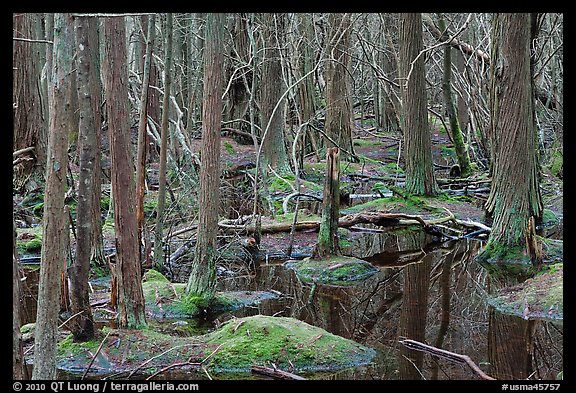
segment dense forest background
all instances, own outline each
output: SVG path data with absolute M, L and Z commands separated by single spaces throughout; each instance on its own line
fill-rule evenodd
M 256 258 L 264 233 L 289 232 L 281 244 L 286 256 L 291 258 L 299 221 L 316 219 L 315 258 L 341 254 L 339 209 L 359 194 L 413 196 L 464 195 L 486 214 L 469 225 L 487 236 L 485 260 L 506 260 L 517 247 L 535 265 L 541 265 L 544 247 L 536 232 L 548 209 L 561 213 L 563 189 L 563 14 L 416 13 L 412 14 L 363 13 L 85 14 L 14 13 L 13 18 L 13 148 L 14 310 L 19 310 L 17 255 L 42 250 L 33 378 L 52 379 L 55 372 L 55 340 L 59 310 L 68 309 L 73 317 L 69 327 L 78 342 L 94 338 L 95 330 L 88 294 L 90 276 L 112 272 L 112 297 L 120 327 L 137 328 L 147 324 L 141 275 L 151 267 L 173 280 L 186 283 L 186 295 L 209 302 L 215 296 L 218 269 L 225 253 Z M 14 376 L 24 377 L 18 333 L 23 316 L 15 313 Z M 406 217 L 379 217 L 376 225 Z M 374 218 L 356 217 L 357 223 L 376 222 Z

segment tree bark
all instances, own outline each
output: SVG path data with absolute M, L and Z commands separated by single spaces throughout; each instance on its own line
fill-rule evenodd
M 406 170 L 406 188 L 408 192 L 417 195 L 435 195 L 438 191 L 433 168 L 431 145 L 431 139 L 428 122 L 424 57 L 419 55 L 423 47 L 421 13 L 402 13 L 401 16 L 399 65 L 400 69 L 400 80 L 402 96 L 402 128 L 404 136 Z
M 515 14 L 498 14 L 494 15 L 493 36 L 493 67 L 491 71 L 491 127 L 490 131 L 493 153 L 492 184 L 490 194 L 485 206 L 487 214 L 495 218 L 487 246 L 496 250 L 503 248 L 524 247 L 530 217 L 540 218 L 543 210 L 543 206 L 538 184 L 537 139 L 533 113 L 533 100 L 530 70 L 530 15 L 521 13 Z
M 445 109 L 449 118 L 450 131 L 454 145 L 460 170 L 461 177 L 467 177 L 472 173 L 472 169 L 469 155 L 464 142 L 464 138 L 460 126 L 455 104 L 453 99 L 451 82 L 452 76 L 452 66 L 451 47 L 447 44 L 444 48 L 444 55 L 442 89 Z M 441 40 L 448 40 L 448 35 L 443 15 L 441 13 L 438 19 L 440 30 L 444 32 Z
M 102 83 L 100 73 L 101 66 L 100 59 L 99 21 L 95 18 L 88 18 L 88 44 L 91 49 L 89 53 L 91 64 L 89 71 L 91 103 L 94 121 L 95 141 L 95 158 L 92 173 L 93 179 L 91 212 L 92 220 L 91 243 L 91 251 L 90 260 L 92 264 L 102 267 L 106 265 L 103 243 L 102 228 L 102 217 L 100 200 L 102 192 L 101 185 L 101 160 L 102 150 L 101 146 L 102 128 Z
M 13 150 L 17 150 L 34 145 L 35 151 L 27 154 L 36 159 L 31 161 L 25 161 L 14 168 L 14 174 L 18 183 L 25 181 L 30 173 L 36 169 L 41 171 L 46 162 L 48 115 L 45 111 L 46 105 L 42 98 L 47 99 L 41 87 L 42 59 L 46 56 L 42 53 L 47 49 L 52 50 L 52 45 L 37 42 L 13 41 L 13 99 L 13 103 L 17 106 L 14 112 Z M 40 35 L 42 22 L 40 13 L 18 13 L 13 15 L 13 23 L 14 37 L 32 39 L 44 39 L 44 35 Z
M 152 48 L 155 36 L 155 16 L 153 13 L 148 22 L 148 28 L 146 42 L 146 52 L 143 72 L 143 77 L 140 104 L 140 111 L 138 131 L 137 159 L 136 168 L 136 196 L 137 206 L 136 210 L 138 227 L 139 241 L 140 246 L 143 235 L 144 216 L 145 179 L 146 171 L 146 157 L 147 149 L 146 143 L 147 139 L 148 107 L 148 94 L 150 78 L 150 72 Z M 142 18 L 148 19 L 148 15 Z
M 430 271 L 432 254 L 428 254 L 420 262 L 407 265 L 404 269 L 404 280 L 402 304 L 398 329 L 398 337 L 424 342 L 427 321 L 428 301 L 428 294 L 430 282 Z M 405 380 L 418 380 L 423 378 L 421 374 L 424 353 L 403 347 L 401 347 L 399 354 L 399 363 L 400 379 Z M 423 248 L 425 236 L 423 232 L 416 232 L 408 235 L 407 240 L 410 249 Z
M 264 13 L 263 17 L 264 41 L 265 52 L 263 62 L 261 115 L 262 143 L 262 159 L 265 171 L 269 171 L 268 166 L 280 174 L 290 173 L 291 169 L 286 150 L 284 132 L 285 120 L 282 96 L 282 71 L 279 36 L 284 27 L 282 14 Z
M 67 260 L 66 249 L 68 234 L 68 216 L 62 213 L 65 211 L 64 197 L 67 186 L 66 175 L 68 160 L 67 148 L 72 116 L 70 104 L 73 92 L 71 91 L 74 48 L 73 19 L 70 14 L 55 14 L 54 19 L 54 34 L 53 55 L 51 83 L 49 85 L 49 104 L 50 108 L 49 127 L 43 224 L 43 239 L 38 296 L 34 352 L 35 356 L 32 379 L 56 380 L 56 348 L 58 325 L 58 312 L 60 308 L 60 281 L 64 266 L 63 261 Z
M 223 64 L 224 58 L 222 50 L 226 14 L 218 13 L 208 13 L 206 18 L 205 39 L 204 87 L 202 112 L 203 128 L 201 155 L 202 164 L 200 168 L 199 218 L 196 247 L 191 271 L 186 290 L 188 295 L 210 299 L 214 297 L 216 284 L 216 261 L 220 183 L 220 132 L 222 113 Z
M 94 337 L 94 327 L 89 298 L 89 291 L 88 284 L 90 267 L 92 220 L 91 212 L 93 200 L 93 169 L 96 156 L 96 133 L 90 87 L 90 70 L 91 64 L 90 51 L 97 49 L 90 47 L 88 39 L 88 18 L 75 18 L 75 30 L 77 61 L 77 90 L 80 115 L 79 127 L 80 169 L 78 185 L 78 197 L 76 227 L 76 254 L 68 273 L 70 281 L 70 302 L 72 314 L 80 313 L 70 321 L 69 326 L 75 341 L 88 341 Z
M 330 32 L 328 36 L 327 53 L 330 59 L 327 63 L 325 76 L 326 80 L 326 105 L 325 132 L 331 139 L 337 143 L 339 148 L 353 155 L 352 132 L 351 74 L 350 39 L 350 14 L 344 14 L 330 13 L 329 20 Z M 333 143 L 327 140 L 326 147 L 334 147 Z M 346 160 L 353 160 L 353 157 L 346 154 Z
M 16 245 L 16 225 L 13 219 L 13 279 L 12 283 L 13 289 L 13 301 L 12 305 L 13 315 L 13 361 L 12 365 L 13 379 L 18 380 L 29 379 L 24 357 L 22 339 L 20 329 L 22 322 L 20 311 L 22 295 L 21 296 L 20 275 L 18 265 L 18 259 Z
M 119 328 L 140 328 L 145 325 L 144 300 L 141 282 L 141 269 L 139 259 L 136 213 L 134 204 L 135 184 L 133 177 L 133 160 L 131 154 L 128 99 L 128 74 L 126 64 L 126 45 L 125 22 L 123 18 L 105 18 L 103 25 L 105 39 L 103 69 L 104 73 L 106 108 L 110 141 L 111 173 L 116 243 L 116 274 L 118 285 L 118 322 Z
M 172 13 L 167 13 L 166 34 L 165 70 L 164 83 L 164 96 L 162 113 L 161 136 L 159 171 L 159 182 L 156 223 L 155 230 L 154 255 L 154 263 L 157 270 L 162 271 L 164 264 L 164 256 L 162 238 L 164 218 L 166 187 L 167 154 L 168 123 L 170 102 L 171 76 L 172 53 L 173 17 Z
M 314 251 L 314 258 L 324 258 L 340 254 L 338 231 L 339 210 L 340 200 L 340 152 L 338 148 L 327 148 L 327 154 L 326 175 L 325 180 L 322 213 L 322 221 L 321 221 L 317 244 Z

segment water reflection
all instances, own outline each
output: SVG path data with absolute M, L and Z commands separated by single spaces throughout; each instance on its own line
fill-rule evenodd
M 338 372 L 302 374 L 307 377 L 317 379 L 480 379 L 479 375 L 466 365 L 404 347 L 399 341 L 407 338 L 470 357 L 485 373 L 498 379 L 555 379 L 563 369 L 563 325 L 545 321 L 527 321 L 520 318 L 499 313 L 486 303 L 487 295 L 506 285 L 515 284 L 509 278 L 493 277 L 472 259 L 480 250 L 481 244 L 475 241 L 467 240 L 440 243 L 421 232 L 410 232 L 400 235 L 385 233 L 354 238 L 352 248 L 356 256 L 362 257 L 381 269 L 378 273 L 353 287 L 319 285 L 313 290 L 311 285 L 300 283 L 293 270 L 282 267 L 282 261 L 261 264 L 253 274 L 219 278 L 218 290 L 276 291 L 281 294 L 280 299 L 264 300 L 260 304 L 230 313 L 210 317 L 196 325 L 202 332 L 213 329 L 229 318 L 261 314 L 293 317 L 376 349 L 378 354 L 374 364 Z M 206 377 L 202 372 L 176 371 L 161 378 L 193 379 Z M 249 374 L 213 374 L 215 379 L 254 379 L 259 377 Z M 36 312 L 30 307 L 26 307 L 31 316 Z M 31 278 L 35 272 L 28 272 Z
M 312 378 L 344 379 L 481 379 L 469 366 L 403 347 L 398 341 L 408 338 L 469 357 L 487 374 L 499 379 L 554 378 L 562 371 L 562 326 L 543 321 L 525 321 L 520 318 L 500 314 L 486 304 L 486 295 L 511 282 L 493 278 L 472 259 L 480 250 L 481 244 L 470 240 L 435 243 L 424 233 L 416 232 L 395 237 L 388 234 L 372 235 L 368 245 L 370 252 L 379 250 L 375 255 L 366 259 L 380 268 L 380 272 L 354 287 L 342 287 L 319 285 L 313 292 L 310 285 L 300 283 L 292 270 L 284 269 L 280 263 L 261 265 L 254 275 L 222 280 L 219 288 L 225 290 L 275 290 L 283 294 L 280 300 L 263 301 L 260 305 L 218 317 L 222 321 L 233 316 L 238 317 L 257 314 L 291 316 L 341 336 L 352 339 L 379 350 L 379 357 L 373 365 L 329 374 L 308 374 Z M 357 248 L 357 255 L 365 253 L 366 249 Z

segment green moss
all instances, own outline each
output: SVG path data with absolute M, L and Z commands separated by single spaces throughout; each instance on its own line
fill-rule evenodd
M 548 209 L 544 209 L 543 211 L 542 222 L 543 225 L 553 225 L 559 222 L 559 218 L 557 216 L 552 210 Z
M 257 315 L 251 317 L 231 319 L 216 330 L 208 334 L 192 337 L 177 337 L 161 333 L 149 328 L 137 331 L 115 329 L 107 344 L 116 340 L 120 345 L 105 345 L 106 356 L 99 356 L 96 362 L 101 372 L 113 372 L 132 371 L 146 360 L 151 360 L 140 371 L 147 374 L 171 364 L 188 359 L 192 362 L 203 362 L 203 366 L 212 372 L 249 372 L 253 364 L 269 366 L 271 362 L 284 370 L 294 366 L 297 371 L 309 370 L 320 371 L 338 370 L 370 363 L 377 354 L 374 350 L 352 341 L 332 334 L 322 329 L 292 318 Z M 81 374 L 85 370 L 99 342 L 74 344 L 69 336 L 59 345 L 58 358 L 58 368 Z
M 85 353 L 86 350 L 91 351 L 95 351 L 98 347 L 101 342 L 95 339 L 85 342 L 78 343 L 73 341 L 73 336 L 74 335 L 70 334 L 57 344 L 57 351 L 58 355 L 69 354 L 76 355 L 80 354 Z
M 225 149 L 230 155 L 234 155 L 236 152 L 233 146 L 227 141 L 226 140 L 223 144 L 223 145 Z
M 219 349 L 210 360 L 209 365 L 217 370 L 244 371 L 249 370 L 252 364 L 265 365 L 273 363 L 282 368 L 288 368 L 291 364 L 298 370 L 323 370 L 339 369 L 369 362 L 375 356 L 375 351 L 359 344 L 327 332 L 322 329 L 307 324 L 292 318 L 257 315 L 250 317 L 232 320 L 226 323 L 218 330 L 206 336 L 206 342 L 213 345 L 222 344 Z
M 155 269 L 151 269 L 147 271 L 146 271 L 142 278 L 143 282 L 153 282 L 151 281 L 160 282 L 169 282 L 169 281 L 166 277 L 156 270 Z
M 343 256 L 337 256 L 319 260 L 307 258 L 301 261 L 293 261 L 286 263 L 285 267 L 294 269 L 299 279 L 306 283 L 317 283 L 344 286 L 354 285 L 378 272 L 379 270 L 367 262 L 353 257 Z
M 563 170 L 563 153 L 561 150 L 557 150 L 552 153 L 552 155 L 550 159 L 549 167 L 550 171 L 553 175 L 558 177 L 562 172 Z
M 19 253 L 34 253 L 40 251 L 42 247 L 42 236 L 35 234 L 33 238 L 25 241 L 17 240 L 17 249 Z
M 397 165 L 397 163 L 392 162 L 384 165 L 383 166 L 383 167 L 387 173 L 395 173 L 393 174 L 400 173 L 404 173 L 404 171 L 401 167 Z
M 508 287 L 501 289 L 498 293 L 488 298 L 488 303 L 495 307 L 501 312 L 520 316 L 526 319 L 537 318 L 555 320 L 563 320 L 563 264 L 555 264 L 546 269 L 533 277 L 527 279 L 521 283 L 512 287 Z
M 353 139 L 353 146 L 362 147 L 371 147 L 380 146 L 384 143 L 383 142 L 371 139 Z
M 526 269 L 531 267 L 530 257 L 525 253 L 525 249 L 523 245 L 520 245 L 512 247 L 499 244 L 489 240 L 482 252 L 476 257 L 476 261 L 482 264 L 486 267 L 492 266 L 493 273 L 499 271 L 503 273 L 508 273 L 515 274 Z

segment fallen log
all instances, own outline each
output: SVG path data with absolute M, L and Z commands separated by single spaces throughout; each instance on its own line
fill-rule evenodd
M 448 209 L 444 208 L 448 214 L 446 217 L 426 220 L 418 215 L 412 215 L 401 213 L 390 213 L 386 211 L 365 212 L 343 216 L 338 219 L 338 226 L 344 228 L 350 228 L 358 224 L 366 224 L 368 223 L 383 227 L 398 226 L 403 226 L 419 224 L 426 230 L 434 231 L 433 226 L 441 223 L 452 222 L 457 225 L 469 228 L 478 228 L 490 233 L 491 228 L 483 224 L 472 221 L 465 221 L 457 219 Z M 261 224 L 261 233 L 268 233 L 289 232 L 292 228 L 292 222 L 282 222 L 278 223 Z M 224 220 L 219 223 L 220 228 L 230 231 L 237 231 L 249 233 L 254 233 L 256 225 L 252 224 L 237 225 L 229 224 L 230 220 Z M 294 224 L 295 231 L 305 231 L 303 230 L 315 231 L 319 230 L 320 225 L 320 221 L 305 221 Z
M 253 373 L 260 374 L 272 377 L 276 379 L 289 380 L 308 380 L 305 378 L 292 373 L 275 368 L 263 367 L 265 366 L 252 365 L 251 370 Z

